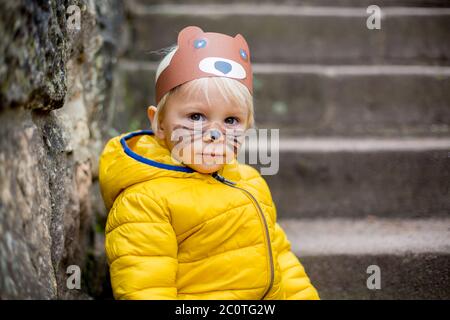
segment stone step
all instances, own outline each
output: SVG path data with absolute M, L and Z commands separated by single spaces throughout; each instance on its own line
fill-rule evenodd
M 257 144 L 245 143 L 239 155 L 240 162 L 249 164 L 258 168 L 270 187 L 280 217 L 287 218 L 362 217 L 372 216 L 387 217 L 412 217 L 449 216 L 450 208 L 450 138 L 400 138 L 396 139 L 374 138 L 347 138 L 331 137 L 322 138 L 281 139 L 279 145 L 279 160 L 276 152 L 269 153 L 263 148 L 259 148 L 258 153 L 253 152 Z M 253 160 L 249 157 L 250 152 L 257 155 L 257 160 Z M 268 159 L 264 160 L 263 156 L 269 155 Z
M 311 220 L 281 219 L 280 224 L 286 232 L 293 251 L 298 256 L 311 280 L 319 292 L 322 299 L 450 299 L 450 218 L 438 219 L 331 219 L 315 219 Z M 380 267 L 381 290 L 371 290 L 367 288 L 367 279 L 372 273 L 367 273 L 367 268 L 372 265 Z
M 255 65 L 255 96 L 256 120 L 259 127 L 280 128 L 291 135 L 344 135 L 348 136 L 359 135 L 395 135 L 446 134 L 450 132 L 450 68 L 422 66 L 343 66 Z
M 228 5 L 231 4 L 246 4 L 251 5 L 272 4 L 300 6 L 337 6 L 360 7 L 366 7 L 375 4 L 381 7 L 388 6 L 417 7 L 450 7 L 450 2 L 447 0 L 379 0 L 375 2 L 372 0 L 276 0 L 215 0 L 184 0 L 182 4 L 193 4 L 202 5 L 211 3 Z M 175 5 L 179 4 L 179 0 L 135 0 L 133 1 L 127 1 L 127 4 L 132 5 L 169 5 L 167 4 Z
M 450 27 L 450 8 L 387 7 L 382 9 L 381 30 L 369 30 L 366 25 L 367 15 L 365 7 L 307 7 L 290 5 L 266 4 L 258 5 L 234 4 L 204 5 L 134 5 L 129 7 L 130 27 L 130 48 L 126 54 L 131 59 L 158 61 L 160 57 L 149 52 L 175 44 L 178 32 L 187 25 L 197 25 L 209 32 L 220 32 L 232 35 L 242 33 L 249 42 L 252 62 L 263 63 L 337 64 L 429 64 L 450 65 L 450 43 L 447 38 Z
M 282 137 L 311 135 L 322 136 L 406 136 L 410 135 L 421 136 L 435 136 L 450 135 L 450 71 L 450 67 L 416 66 L 334 66 L 254 64 L 254 98 L 256 124 L 260 128 L 280 128 Z M 120 131 L 128 130 L 130 124 L 134 124 L 132 130 L 149 125 L 143 109 L 154 102 L 154 80 L 157 63 L 121 60 L 116 93 L 122 95 L 123 105 L 117 106 L 113 126 Z
M 433 253 L 450 253 L 450 217 L 444 218 L 415 219 L 383 218 L 372 217 L 360 219 L 332 218 L 322 219 L 280 219 L 279 223 L 286 232 L 291 243 L 293 252 L 300 257 L 312 256 L 365 255 L 402 255 L 410 253 L 420 254 Z

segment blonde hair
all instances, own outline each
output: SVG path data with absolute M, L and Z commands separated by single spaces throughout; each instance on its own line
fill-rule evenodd
M 253 97 L 247 87 L 237 80 L 225 77 L 214 76 L 212 77 L 206 77 L 193 80 L 178 86 L 166 93 L 161 99 L 157 105 L 157 110 L 154 117 L 155 121 L 151 125 L 154 132 L 158 130 L 159 123 L 163 118 L 167 99 L 179 89 L 184 84 L 190 92 L 194 92 L 198 90 L 203 92 L 209 103 L 208 90 L 209 82 L 212 81 L 227 102 L 231 102 L 243 108 L 247 108 L 247 127 L 246 129 L 255 127 Z M 168 67 L 173 56 L 178 48 L 177 44 L 162 50 L 167 53 L 158 66 L 155 78 L 155 83 L 163 70 Z

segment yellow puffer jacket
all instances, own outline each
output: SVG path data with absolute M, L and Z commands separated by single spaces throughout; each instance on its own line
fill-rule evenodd
M 297 258 L 290 250 L 290 244 L 284 232 L 276 222 L 276 211 L 268 186 L 257 170 L 236 160 L 224 166 L 217 175 L 200 173 L 181 165 L 172 158 L 166 146 L 156 140 L 151 130 L 142 130 L 120 135 L 112 139 L 106 144 L 100 159 L 99 177 L 102 195 L 108 213 L 105 245 L 114 297 L 121 299 L 319 299 L 318 295 Z

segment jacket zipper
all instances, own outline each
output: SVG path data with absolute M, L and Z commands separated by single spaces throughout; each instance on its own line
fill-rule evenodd
M 269 230 L 268 226 L 267 221 L 259 204 L 255 197 L 247 190 L 243 188 L 236 186 L 236 182 L 231 181 L 218 174 L 217 172 L 212 173 L 212 177 L 221 182 L 229 186 L 240 190 L 247 194 L 252 200 L 256 206 L 262 219 L 264 225 L 267 245 L 268 250 L 269 254 L 270 266 L 270 281 L 268 287 L 265 292 L 261 300 L 263 300 L 271 289 L 273 285 L 274 279 L 274 270 L 273 255 L 270 240 Z

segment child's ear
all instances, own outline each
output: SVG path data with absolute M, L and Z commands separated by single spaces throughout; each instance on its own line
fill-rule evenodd
M 152 128 L 154 128 L 153 123 L 158 120 L 154 118 L 156 117 L 155 116 L 157 109 L 155 106 L 152 105 L 147 108 L 147 112 L 148 118 L 151 124 Z M 159 138 L 162 139 L 164 139 L 164 134 L 163 130 L 162 125 L 161 123 L 158 123 L 158 127 L 156 132 L 153 133 Z
M 152 105 L 147 108 L 147 115 L 151 125 L 153 125 L 154 120 L 156 111 L 156 107 Z

